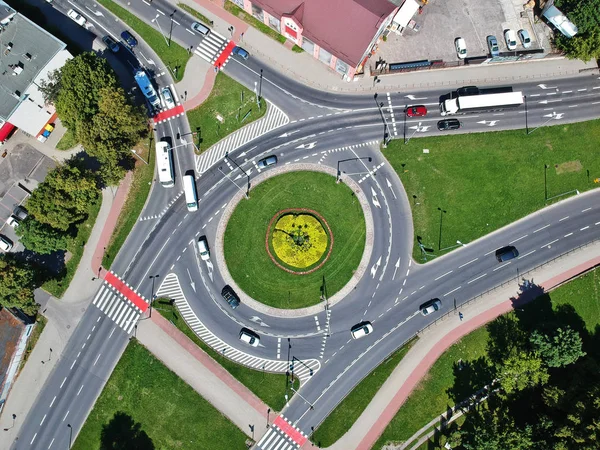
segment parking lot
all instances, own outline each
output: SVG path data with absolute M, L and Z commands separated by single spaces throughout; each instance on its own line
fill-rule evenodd
M 456 38 L 461 37 L 466 40 L 467 58 L 489 55 L 486 38 L 489 34 L 496 36 L 501 53 L 508 51 L 504 38 L 504 30 L 509 29 L 517 31 L 521 29 L 527 30 L 532 40 L 532 48 L 540 48 L 523 7 L 524 1 L 510 0 L 431 0 L 422 8 L 422 14 L 417 14 L 413 17 L 417 30 L 407 27 L 400 36 L 392 32 L 387 36 L 387 42 L 380 42 L 379 49 L 371 61 L 381 58 L 388 63 L 405 62 L 424 60 L 442 60 L 446 62 L 459 61 L 454 42 Z M 520 42 L 516 50 L 523 49 Z

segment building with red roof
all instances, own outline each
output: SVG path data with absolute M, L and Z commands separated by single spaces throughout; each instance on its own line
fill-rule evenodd
M 372 54 L 377 41 L 392 20 L 399 7 L 387 0 L 230 0 L 262 22 L 271 27 L 340 74 L 344 79 L 351 80 L 356 74 L 361 72 L 367 58 Z

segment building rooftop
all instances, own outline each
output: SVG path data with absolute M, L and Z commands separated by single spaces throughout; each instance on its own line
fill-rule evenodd
M 20 14 L 16 14 L 10 21 L 0 24 L 0 118 L 7 119 L 24 98 L 24 94 L 27 89 L 59 51 L 65 48 L 65 44 Z M 0 1 L 0 13 L 4 15 L 7 5 Z
M 259 6 L 272 15 L 279 18 L 285 15 L 293 17 L 304 27 L 303 36 L 307 38 L 343 61 L 357 66 L 382 23 L 398 6 L 387 0 L 252 0 L 252 3 Z

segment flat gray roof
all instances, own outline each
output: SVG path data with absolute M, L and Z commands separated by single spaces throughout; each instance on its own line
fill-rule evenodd
M 7 119 L 22 100 L 23 95 L 27 89 L 56 54 L 67 45 L 23 16 L 17 13 L 8 24 L 0 25 L 0 118 Z

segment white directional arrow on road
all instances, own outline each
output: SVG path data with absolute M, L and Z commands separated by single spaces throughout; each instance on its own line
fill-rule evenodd
M 555 86 L 553 87 L 551 86 L 547 86 L 544 84 L 538 84 L 539 85 L 536 85 L 542 89 L 546 90 L 547 89 L 559 89 Z
M 278 137 L 288 137 L 293 134 L 298 132 L 301 130 L 294 130 L 296 131 L 286 132 L 283 134 Z
M 561 119 L 564 114 L 565 113 L 550 113 L 552 114 L 547 114 L 542 117 L 545 117 L 552 118 L 556 120 L 557 120 Z
M 190 278 L 190 282 L 191 286 L 194 291 L 195 292 L 196 292 L 195 283 L 194 283 L 190 273 L 189 269 L 186 269 L 189 277 Z
M 397 199 L 396 195 L 393 189 L 392 190 L 392 185 L 390 181 L 386 178 L 387 185 L 390 190 L 391 190 L 395 200 L 396 199 Z
M 243 177 L 246 177 L 246 175 L 242 173 L 241 173 L 236 176 L 235 180 L 237 180 Z M 246 173 L 249 177 L 252 172 L 252 168 L 251 167 L 246 170 Z
M 424 100 L 428 98 L 424 97 L 416 97 L 413 95 L 406 95 L 404 96 L 412 101 L 417 100 Z
M 296 147 L 296 148 L 301 149 L 310 149 L 314 148 L 317 142 L 317 141 L 306 144 L 301 144 L 301 145 Z
M 153 65 L 155 65 L 155 62 L 151 59 L 146 58 L 144 54 L 140 51 L 138 53 L 146 60 L 148 64 Z
M 261 326 L 266 327 L 270 327 L 269 325 L 264 322 L 263 322 L 261 318 L 257 316 L 253 316 L 249 319 L 252 321 L 260 325 Z
M 209 260 L 206 261 L 206 262 L 208 270 L 208 274 L 211 281 L 211 282 L 214 281 L 213 278 L 213 273 L 214 267 L 211 261 Z
M 376 207 L 381 208 L 381 206 L 378 200 L 377 195 L 377 194 L 373 188 L 374 187 L 371 187 L 372 195 L 373 199 L 372 197 L 373 202 Z
M 553 103 L 557 102 L 561 102 L 563 100 L 561 99 L 558 99 L 554 100 L 543 100 L 538 102 L 538 103 L 543 104 Z
M 426 132 L 430 126 L 417 124 L 419 125 L 410 126 L 409 128 L 415 130 L 417 131 L 415 132 Z
M 394 280 L 398 269 L 400 265 L 400 258 L 399 258 L 394 267 L 395 267 L 393 274 L 392 281 Z
M 372 266 L 371 271 L 372 277 L 375 278 L 376 273 L 378 269 L 381 264 L 382 257 L 380 256 L 377 262 Z
M 482 121 L 478 121 L 477 123 L 486 125 L 492 127 L 490 126 L 495 126 L 498 121 L 499 120 L 489 121 L 484 120 Z

